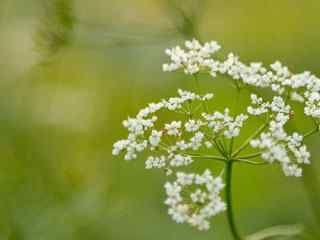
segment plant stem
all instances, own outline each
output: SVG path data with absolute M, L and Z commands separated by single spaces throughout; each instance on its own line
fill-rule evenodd
M 214 160 L 226 162 L 226 161 L 224 157 L 209 155 L 197 155 L 187 154 L 193 158 L 197 158 L 207 160 L 205 159 L 210 160 Z
M 198 92 L 198 94 L 201 94 L 200 88 L 200 84 L 199 81 L 198 76 L 197 74 L 193 74 L 194 79 L 196 87 L 196 89 Z M 201 101 L 201 103 L 205 112 L 208 112 L 208 107 L 205 101 Z
M 304 133 L 304 138 L 306 138 L 318 132 L 319 131 L 319 127 L 318 126 L 314 128 L 314 129 L 310 131 L 305 134 Z
M 227 210 L 227 217 L 229 225 L 232 235 L 235 240 L 242 240 L 237 230 L 237 228 L 235 222 L 233 213 L 232 198 L 232 169 L 233 161 L 229 160 L 228 161 L 226 164 L 226 187 L 225 187 Z
M 235 157 L 245 149 L 249 146 L 251 140 L 261 133 L 268 125 L 266 122 L 265 124 L 264 124 L 257 129 L 245 142 L 232 154 L 232 157 Z
M 245 159 L 236 159 L 234 160 L 233 161 L 233 162 L 244 163 L 254 165 L 266 165 L 270 163 L 265 162 L 258 162 L 252 161 Z
M 258 153 L 254 153 L 243 156 L 237 157 L 237 159 L 249 159 L 259 157 L 261 156 L 262 152 L 256 152 Z

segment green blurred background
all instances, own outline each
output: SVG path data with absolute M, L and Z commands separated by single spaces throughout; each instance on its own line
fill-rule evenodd
M 52 240 L 90 239 L 121 240 L 231 239 L 224 214 L 215 217 L 212 229 L 205 233 L 196 231 L 185 225 L 177 225 L 167 216 L 164 204 L 163 184 L 166 178 L 157 171 L 145 171 L 143 158 L 129 163 L 111 155 L 113 141 L 126 136 L 120 122 L 129 115 L 133 115 L 148 102 L 174 95 L 177 88 L 192 89 L 191 80 L 181 73 L 166 74 L 161 71 L 161 65 L 166 59 L 164 49 L 196 36 L 204 41 L 217 40 L 222 44 L 225 53 L 231 51 L 239 54 L 244 61 L 262 61 L 268 64 L 276 60 L 282 61 L 296 72 L 309 70 L 319 75 L 320 35 L 320 2 L 316 0 L 265 0 L 195 1 L 147 0 L 0 0 L 0 154 L 0 240 Z M 277 167 L 269 166 L 258 167 L 246 166 L 237 166 L 234 179 L 234 197 L 236 217 L 240 230 L 244 235 L 272 225 L 303 223 L 308 227 L 304 239 L 319 239 L 320 213 L 320 164 L 319 137 L 315 136 L 307 140 L 313 155 L 313 167 L 307 167 L 303 178 L 286 178 Z M 233 105 L 232 96 L 234 92 L 226 79 L 212 80 L 203 77 L 200 84 L 203 90 L 216 92 L 217 106 Z M 311 124 L 298 118 L 292 126 L 306 131 L 311 128 Z M 220 165 L 210 165 L 214 169 L 220 169 Z

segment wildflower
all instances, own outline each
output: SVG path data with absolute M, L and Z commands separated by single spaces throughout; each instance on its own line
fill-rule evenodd
M 174 121 L 170 123 L 165 125 L 165 130 L 166 128 L 167 132 L 168 135 L 177 136 L 180 134 L 179 129 L 181 126 L 181 122 L 179 121 Z
M 251 147 L 263 150 L 262 157 L 265 161 L 272 163 L 277 162 L 281 164 L 283 171 L 286 176 L 294 176 L 299 177 L 302 173 L 301 164 L 309 164 L 310 153 L 308 152 L 306 147 L 303 143 L 303 136 L 295 132 L 291 136 L 285 131 L 284 127 L 290 118 L 290 106 L 286 105 L 283 99 L 279 96 L 274 97 L 272 102 L 263 102 L 261 98 L 254 96 L 252 99 L 252 103 L 259 106 L 255 109 L 249 107 L 248 112 L 254 115 L 259 115 L 270 111 L 271 118 L 268 124 L 268 130 L 260 134 L 260 139 L 253 139 L 251 142 Z
M 213 114 L 209 114 L 203 113 L 203 118 L 207 121 L 208 127 L 212 129 L 214 133 L 219 134 L 217 133 L 223 132 L 223 133 L 226 138 L 230 138 L 238 136 L 240 132 L 240 130 L 243 126 L 243 122 L 247 119 L 247 116 L 243 114 L 238 115 L 236 118 L 231 117 L 228 112 L 230 112 L 228 108 L 226 108 L 223 114 L 217 111 Z
M 175 167 L 184 166 L 191 164 L 193 160 L 192 159 L 190 156 L 186 156 L 179 154 L 175 155 L 174 155 L 170 162 L 170 165 Z
M 177 180 L 173 182 L 167 182 L 165 186 L 167 197 L 165 204 L 169 206 L 168 213 L 172 218 L 172 219 L 178 223 L 188 223 L 202 231 L 210 229 L 210 218 L 224 211 L 227 207 L 220 197 L 220 193 L 224 186 L 220 177 L 213 177 L 210 171 L 206 170 L 202 175 L 191 173 L 191 174 L 180 172 L 176 173 Z
M 152 146 L 156 146 L 160 143 L 162 134 L 161 132 L 154 130 L 153 129 L 149 138 L 149 141 Z
M 168 213 L 176 223 L 186 223 L 200 230 L 208 230 L 210 226 L 210 218 L 227 209 L 219 194 L 225 185 L 221 177 L 214 177 L 208 169 L 201 174 L 181 172 L 180 168 L 187 168 L 196 163 L 198 159 L 206 159 L 223 161 L 228 164 L 226 177 L 231 177 L 230 162 L 240 162 L 252 164 L 251 158 L 259 157 L 263 162 L 280 165 L 284 175 L 299 177 L 303 175 L 302 166 L 310 163 L 311 154 L 304 143 L 306 135 L 296 132 L 288 132 L 286 126 L 296 114 L 289 101 L 295 101 L 303 105 L 305 116 L 312 118 L 317 128 L 310 133 L 319 132 L 320 110 L 320 79 L 307 71 L 295 74 L 278 60 L 269 66 L 264 66 L 261 62 L 243 63 L 236 54 L 230 53 L 224 58 L 216 58 L 215 54 L 221 49 L 220 45 L 214 41 L 202 44 L 194 38 L 190 41 L 186 41 L 184 47 L 177 46 L 164 51 L 170 57 L 170 62 L 163 64 L 163 70 L 167 72 L 180 70 L 189 76 L 204 72 L 214 78 L 221 75 L 231 78 L 237 88 L 252 87 L 271 90 L 273 96 L 271 100 L 266 100 L 251 91 L 250 99 L 251 103 L 246 106 L 247 114 L 239 113 L 235 114 L 226 106 L 223 111 L 212 110 L 208 103 L 214 96 L 211 92 L 203 95 L 186 90 L 178 89 L 177 96 L 164 99 L 149 104 L 140 110 L 135 117 L 130 117 L 122 123 L 128 133 L 127 137 L 114 143 L 112 153 L 114 155 L 124 154 L 124 160 L 132 160 L 138 158 L 139 154 L 143 152 L 147 154 L 145 164 L 146 169 L 163 169 L 168 177 L 173 174 L 177 177 L 174 182 L 169 181 L 164 185 L 167 197 L 165 203 L 168 207 Z M 256 132 L 242 143 L 238 149 L 233 151 L 234 142 L 241 132 L 248 118 L 257 118 L 264 123 Z M 161 112 L 169 112 L 171 116 L 177 116 L 164 123 Z M 242 151 L 248 147 L 258 152 L 242 157 Z M 210 155 L 213 147 L 221 155 L 217 156 Z M 230 184 L 226 181 L 228 194 Z
M 150 158 L 149 156 L 145 163 L 145 168 L 147 169 L 158 168 L 162 168 L 166 166 L 166 158 L 165 156 L 161 156 L 157 157 L 150 156 Z
M 197 131 L 200 127 L 202 123 L 201 121 L 196 121 L 192 119 L 188 121 L 185 124 L 185 128 L 187 132 L 193 132 Z

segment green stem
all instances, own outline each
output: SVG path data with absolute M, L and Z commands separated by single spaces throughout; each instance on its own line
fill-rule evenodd
M 265 162 L 260 162 L 252 161 L 244 159 L 236 159 L 234 160 L 233 161 L 233 162 L 244 163 L 252 165 L 266 165 L 270 163 Z
M 233 161 L 229 160 L 226 164 L 226 187 L 225 187 L 227 210 L 227 217 L 229 225 L 232 235 L 235 240 L 240 240 L 242 239 L 238 233 L 234 218 L 232 202 L 232 169 Z
M 241 104 L 240 98 L 241 90 L 242 90 L 238 84 L 236 80 L 236 84 L 235 82 L 237 92 L 236 95 L 235 109 L 234 112 L 236 116 L 240 110 L 240 105 L 241 107 L 240 102 Z
M 232 154 L 233 159 L 235 157 L 245 149 L 249 146 L 251 140 L 261 133 L 268 125 L 268 123 L 266 123 L 264 124 L 257 129 L 246 141 Z
M 214 140 L 215 145 L 217 148 L 217 149 L 222 156 L 226 156 L 226 154 L 222 146 L 221 147 L 218 141 L 214 139 L 213 142 Z
M 211 155 L 197 155 L 187 154 L 193 158 L 197 158 L 207 160 L 214 160 L 226 162 L 226 159 L 223 157 Z
M 198 76 L 197 74 L 193 74 L 195 82 L 196 88 L 196 89 L 198 92 L 198 94 L 201 94 L 200 88 L 200 84 L 199 81 Z M 201 103 L 205 112 L 208 112 L 208 107 L 206 103 L 207 102 L 201 101 Z
M 249 159 L 256 158 L 261 156 L 262 152 L 256 152 L 258 153 L 254 153 L 243 156 L 237 157 L 237 159 Z
M 305 134 L 304 133 L 304 138 L 306 138 L 318 132 L 319 131 L 319 127 L 318 126 L 314 128 L 314 129 L 310 131 Z

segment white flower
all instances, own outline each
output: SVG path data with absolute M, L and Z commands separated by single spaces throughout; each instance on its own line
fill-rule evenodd
M 290 106 L 286 105 L 282 97 L 276 96 L 271 103 L 267 102 L 265 104 L 262 100 L 256 101 L 257 98 L 252 99 L 253 104 L 264 106 L 264 112 L 269 111 L 271 116 L 271 118 L 268 124 L 268 128 L 266 132 L 261 133 L 260 138 L 252 140 L 250 143 L 253 148 L 258 148 L 263 150 L 262 157 L 265 161 L 272 163 L 276 161 L 281 164 L 283 171 L 286 176 L 294 176 L 298 177 L 302 175 L 302 170 L 299 166 L 299 164 L 309 164 L 310 153 L 308 152 L 306 147 L 303 143 L 303 136 L 295 132 L 290 137 L 284 129 L 285 124 L 289 121 Z
M 207 193 L 199 189 L 196 190 L 196 191 L 190 194 L 190 197 L 193 203 L 203 203 L 201 204 L 205 203 L 205 202 L 208 197 Z
M 149 141 L 152 146 L 158 146 L 159 142 L 160 144 L 162 133 L 160 131 L 152 130 L 151 134 L 149 138 Z
M 178 141 L 176 144 L 177 147 L 181 150 L 185 150 L 189 148 L 189 144 L 185 143 L 185 142 L 183 139 L 182 141 Z
M 283 171 L 286 176 L 290 176 L 301 177 L 302 175 L 302 169 L 295 164 L 283 164 L 282 167 Z
M 290 96 L 293 101 L 305 102 L 305 114 L 316 118 L 320 118 L 320 79 L 313 75 L 307 71 L 302 73 L 294 74 L 291 73 L 288 68 L 278 61 L 270 65 L 270 69 L 265 68 L 261 63 L 256 63 L 254 62 L 247 65 L 241 62 L 238 57 L 232 53 L 228 54 L 226 59 L 221 61 L 213 57 L 213 54 L 221 48 L 216 42 L 205 43 L 203 46 L 197 40 L 193 39 L 192 41 L 187 41 L 185 45 L 188 49 L 184 50 L 178 47 L 165 51 L 171 58 L 172 62 L 168 64 L 164 64 L 163 69 L 166 71 L 174 71 L 183 68 L 186 74 L 195 74 L 203 69 L 208 71 L 212 77 L 216 77 L 218 73 L 227 75 L 238 81 L 241 81 L 246 84 L 258 87 L 267 88 L 281 95 L 288 93 L 288 88 L 292 89 Z M 259 115 L 259 110 L 250 109 L 248 111 L 252 114 Z M 263 111 L 263 107 L 260 110 Z
M 251 103 L 241 107 L 245 107 L 248 114 L 233 115 L 239 110 L 231 111 L 226 107 L 222 112 L 213 110 L 209 104 L 214 95 L 210 93 L 202 95 L 189 91 L 179 89 L 177 96 L 151 103 L 139 111 L 135 117 L 130 117 L 122 123 L 128 134 L 126 138 L 114 143 L 112 151 L 113 155 L 123 154 L 124 160 L 134 160 L 144 151 L 146 155 L 145 169 L 163 169 L 168 176 L 175 173 L 176 181 L 165 183 L 166 198 L 165 203 L 168 207 L 168 213 L 176 223 L 186 223 L 200 230 L 209 230 L 211 217 L 227 209 L 220 196 L 224 184 L 221 177 L 214 177 L 208 169 L 201 174 L 181 172 L 181 168 L 187 168 L 197 159 L 202 158 L 216 160 L 224 160 L 228 154 L 237 161 L 249 162 L 244 160 L 246 154 L 242 155 L 244 149 L 251 146 L 255 151 L 252 156 L 259 156 L 264 162 L 279 164 L 285 176 L 301 177 L 303 164 L 310 164 L 311 155 L 304 143 L 304 137 L 318 131 L 318 127 L 305 135 L 295 132 L 288 132 L 286 124 L 296 116 L 290 104 L 294 101 L 300 102 L 304 109 L 304 114 L 309 117 L 318 125 L 320 120 L 320 79 L 307 71 L 296 74 L 292 73 L 288 68 L 278 61 L 266 67 L 261 62 L 243 63 L 236 54 L 230 53 L 224 58 L 216 58 L 215 53 L 222 47 L 215 41 L 202 44 L 196 38 L 190 41 L 186 41 L 184 47 L 176 46 L 165 51 L 170 58 L 169 62 L 162 66 L 164 71 L 169 72 L 179 70 L 190 76 L 203 73 L 215 78 L 220 75 L 230 78 L 236 87 L 241 89 L 247 87 L 251 94 Z M 232 153 L 233 138 L 239 136 L 245 122 L 249 117 L 263 122 L 262 126 L 257 129 L 253 135 L 243 142 L 236 142 L 240 147 Z M 272 100 L 267 101 L 253 92 L 252 88 L 264 88 L 273 94 Z M 223 159 L 211 155 L 212 147 L 216 148 Z M 162 112 L 170 113 L 162 118 Z M 168 122 L 163 121 L 169 118 Z
M 205 135 L 201 132 L 197 132 L 190 140 L 190 147 L 194 150 L 196 150 L 200 148 L 201 147 L 204 136 Z
M 186 48 L 188 48 L 190 50 L 198 50 L 202 47 L 200 43 L 195 39 L 190 40 L 192 41 L 186 41 L 185 44 Z
M 204 101 L 209 100 L 213 98 L 214 96 L 214 94 L 210 93 L 206 94 L 202 97 L 203 102 Z
M 191 164 L 193 161 L 191 157 L 189 156 L 184 156 L 180 154 L 176 154 L 176 156 L 175 154 L 170 162 L 170 165 L 175 167 L 184 166 Z
M 211 115 L 207 114 L 203 114 L 203 118 L 207 121 L 208 126 L 213 130 L 213 132 L 218 134 L 219 132 L 223 131 L 224 136 L 227 138 L 232 138 L 237 136 L 240 134 L 240 130 L 243 126 L 243 122 L 248 118 L 248 116 L 243 114 L 238 115 L 235 119 L 229 115 L 229 111 L 230 112 L 228 108 L 226 108 L 223 114 L 219 112 L 215 112 L 215 113 Z
M 220 47 L 217 42 L 212 42 L 201 45 L 198 40 L 193 39 L 193 40 L 185 42 L 186 51 L 178 46 L 171 49 L 167 49 L 165 52 L 170 58 L 172 62 L 170 63 L 163 64 L 163 71 L 174 71 L 182 68 L 186 74 L 195 74 L 199 72 L 202 67 L 208 67 L 207 59 L 210 59 L 211 55 L 218 51 Z
M 176 173 L 177 180 L 171 183 L 167 182 L 165 186 L 167 197 L 165 204 L 169 206 L 168 213 L 176 223 L 188 223 L 192 226 L 200 230 L 208 230 L 210 226 L 210 218 L 225 210 L 227 205 L 221 200 L 220 194 L 223 187 L 224 186 L 220 177 L 214 178 L 209 170 L 207 170 L 201 175 L 191 173 L 191 174 L 180 172 Z
M 145 163 L 145 168 L 147 169 L 158 168 L 162 168 L 166 166 L 166 160 L 165 156 L 155 157 L 152 156 L 148 157 L 148 158 Z
M 204 142 L 206 143 L 204 143 L 207 148 L 209 149 L 213 147 L 213 144 L 211 142 L 207 141 Z
M 202 122 L 200 121 L 196 121 L 193 119 L 190 120 L 185 123 L 185 128 L 187 132 L 194 132 L 198 130 L 202 124 Z
M 118 155 L 124 151 L 124 160 L 132 160 L 137 158 L 139 153 L 148 150 L 153 152 L 151 157 L 147 157 L 146 166 L 147 169 L 156 168 L 164 168 L 169 176 L 173 171 L 172 167 L 181 167 L 191 164 L 193 160 L 185 151 L 189 149 L 196 150 L 200 148 L 203 144 L 204 133 L 200 132 L 200 128 L 204 127 L 204 123 L 200 120 L 187 120 L 187 122 L 177 121 L 172 121 L 159 127 L 162 130 L 156 130 L 158 116 L 156 115 L 160 109 L 180 113 L 185 110 L 185 102 L 188 108 L 191 102 L 195 102 L 194 107 L 201 102 L 210 100 L 213 95 L 209 93 L 202 96 L 192 92 L 179 89 L 177 97 L 162 100 L 158 103 L 151 103 L 146 107 L 139 111 L 135 118 L 131 117 L 124 121 L 123 125 L 128 131 L 128 137 L 115 143 L 112 151 L 113 155 Z M 195 132 L 192 138 L 185 134 L 189 132 Z M 211 144 L 204 144 L 209 148 Z
M 270 104 L 267 101 L 266 104 L 260 96 L 260 98 L 256 95 L 255 94 L 251 94 L 251 101 L 253 105 L 254 106 L 249 106 L 247 109 L 248 113 L 252 115 L 260 115 L 267 112 Z
M 193 182 L 194 178 L 194 174 L 187 174 L 182 172 L 178 172 L 177 175 L 177 181 L 180 185 L 184 186 L 187 185 L 191 185 Z
M 114 142 L 112 154 L 115 155 L 119 155 L 120 152 L 127 147 L 130 142 L 128 141 L 130 140 L 121 140 L 117 141 L 115 144 Z
M 167 130 L 167 134 L 172 136 L 176 136 L 180 135 L 180 131 L 179 130 L 181 127 L 181 122 L 179 121 L 174 121 L 168 124 L 165 124 L 165 129 Z
M 198 214 L 194 214 L 189 218 L 188 223 L 192 226 L 196 227 L 201 231 L 205 231 L 209 229 L 210 225 L 210 223 L 206 220 L 205 220 L 204 216 Z
M 304 98 L 303 96 L 296 92 L 292 92 L 290 96 L 291 100 L 303 103 L 305 99 Z
M 216 41 L 212 41 L 208 43 L 205 43 L 203 47 L 202 48 L 202 52 L 205 54 L 212 54 L 218 51 L 218 49 L 219 51 L 221 47 Z

